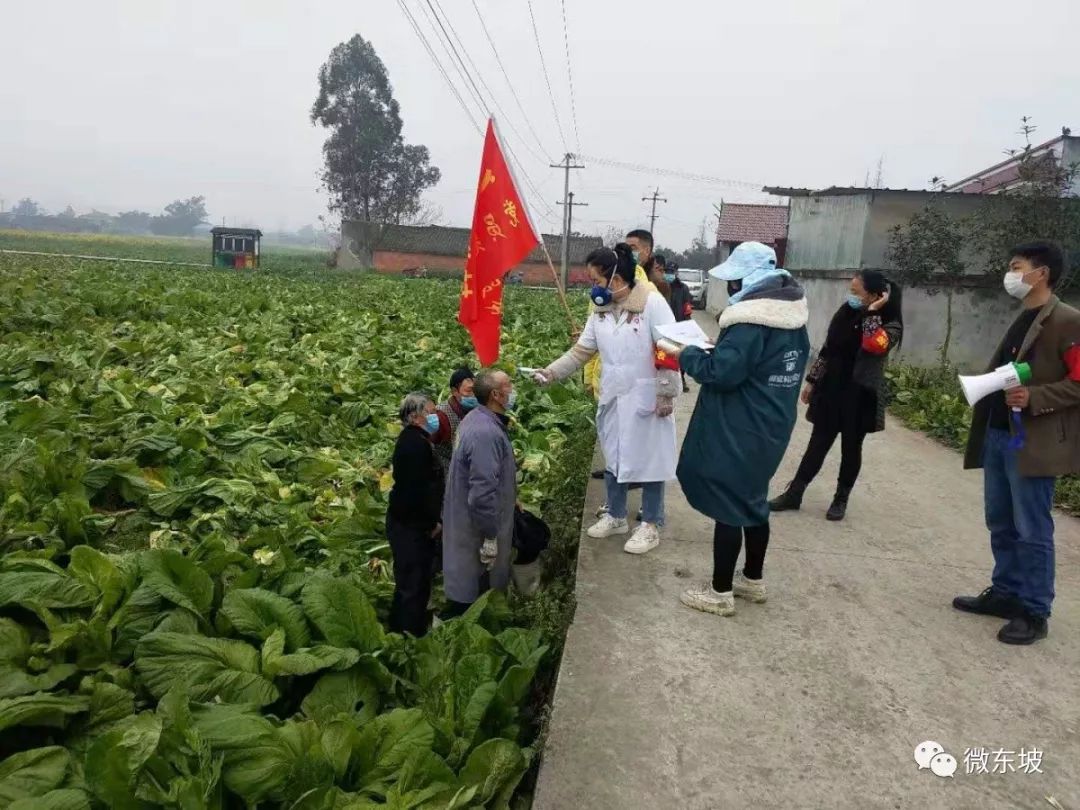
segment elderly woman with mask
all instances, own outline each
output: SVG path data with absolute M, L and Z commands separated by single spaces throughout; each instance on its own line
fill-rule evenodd
M 680 352 L 681 367 L 702 386 L 683 445 L 677 475 L 688 503 L 714 521 L 712 579 L 683 592 L 682 603 L 697 610 L 724 616 L 735 613 L 734 596 L 762 603 L 766 598 L 762 569 L 770 533 L 767 487 L 782 460 L 795 424 L 800 385 L 809 354 L 808 310 L 804 291 L 787 272 L 777 268 L 774 249 L 758 242 L 739 244 L 727 261 L 709 273 L 728 284 L 729 304 L 719 318 L 720 333 L 712 350 L 688 346 Z M 735 571 L 745 536 L 745 567 L 737 576 Z
M 676 322 L 670 308 L 653 286 L 636 279 L 637 264 L 630 246 L 621 242 L 613 248 L 599 248 L 585 260 L 594 284 L 590 295 L 595 306 L 575 347 L 535 375 L 538 383 L 545 384 L 569 377 L 596 355 L 602 357 L 597 426 L 606 464 L 607 511 L 588 531 L 589 537 L 600 538 L 629 533 L 627 495 L 631 484 L 642 484 L 642 522 L 623 547 L 627 553 L 644 554 L 657 547 L 664 518 L 664 484 L 675 476 L 676 436 L 673 402 L 680 389 L 677 363 L 667 360 L 656 348 L 656 327 Z
M 390 630 L 421 636 L 426 633 L 428 625 L 427 607 L 432 587 L 434 557 L 438 548 L 436 540 L 441 531 L 441 515 L 444 487 L 444 475 L 430 438 L 438 430 L 439 422 L 433 401 L 424 393 L 414 392 L 404 398 L 399 413 L 402 429 L 397 439 L 392 459 L 393 486 L 390 492 L 386 531 L 392 552 L 395 586 L 390 615 Z

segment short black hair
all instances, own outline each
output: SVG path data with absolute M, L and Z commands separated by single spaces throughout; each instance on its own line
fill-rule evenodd
M 637 229 L 629 232 L 626 236 L 627 240 L 634 238 L 646 243 L 651 249 L 654 244 L 653 236 L 650 231 L 642 229 Z
M 653 257 L 654 264 L 666 269 L 667 267 L 667 262 L 666 257 L 662 254 L 655 254 Z
M 1047 266 L 1049 273 L 1049 287 L 1055 288 L 1065 271 L 1065 253 L 1063 248 L 1058 242 L 1047 240 L 1037 240 L 1017 245 L 1010 251 L 1010 258 L 1021 257 L 1029 260 L 1037 267 Z
M 484 370 L 475 376 L 474 390 L 474 394 L 480 404 L 486 406 L 489 404 L 492 393 L 499 388 L 498 374 L 498 370 Z
M 454 390 L 458 389 L 464 381 L 471 379 L 474 379 L 474 373 L 467 367 L 462 367 L 453 372 L 450 378 L 450 388 Z

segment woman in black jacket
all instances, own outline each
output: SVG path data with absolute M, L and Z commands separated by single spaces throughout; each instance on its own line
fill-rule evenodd
M 862 270 L 853 278 L 848 296 L 831 321 L 824 344 L 808 375 L 801 401 L 809 406 L 807 417 L 814 426 L 811 438 L 795 477 L 784 493 L 769 503 L 771 510 L 777 512 L 800 509 L 805 490 L 817 475 L 837 437 L 841 437 L 841 464 L 836 493 L 826 515 L 830 521 L 839 521 L 845 517 L 849 497 L 861 468 L 863 442 L 867 433 L 883 431 L 885 424 L 884 374 L 888 353 L 901 343 L 903 332 L 901 289 L 878 271 Z
M 441 532 L 441 515 L 444 487 L 443 469 L 434 451 L 431 437 L 440 427 L 433 401 L 423 393 L 411 393 L 403 400 L 399 414 L 403 428 L 397 439 L 392 461 L 394 483 L 390 493 L 387 520 L 387 536 L 392 550 L 395 586 L 389 622 L 391 631 L 423 636 L 429 627 L 427 611 L 434 573 L 433 565 L 437 538 Z

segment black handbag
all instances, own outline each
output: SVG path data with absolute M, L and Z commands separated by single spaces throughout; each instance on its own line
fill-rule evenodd
M 547 548 L 550 542 L 551 530 L 543 520 L 530 512 L 515 508 L 513 546 L 517 552 L 515 564 L 522 565 L 534 562 L 543 550 Z

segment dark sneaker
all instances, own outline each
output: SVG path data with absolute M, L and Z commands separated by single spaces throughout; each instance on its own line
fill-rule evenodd
M 800 510 L 806 488 L 806 485 L 799 481 L 793 481 L 783 493 L 769 502 L 770 510 L 774 512 L 795 511 Z
M 836 522 L 844 520 L 846 513 L 850 492 L 852 490 L 845 488 L 838 488 L 834 496 L 834 498 L 826 514 L 826 519 L 830 521 Z
M 953 599 L 953 607 L 961 611 L 976 614 L 994 616 L 1006 619 L 1013 619 L 1023 611 L 1015 598 L 996 592 L 990 586 L 977 596 L 959 596 Z
M 1018 645 L 1029 645 L 1038 640 L 1046 638 L 1048 634 L 1048 619 L 1044 617 L 1038 617 L 1023 615 L 1014 618 L 998 632 L 998 640 L 1005 644 Z
M 591 472 L 592 479 L 601 480 L 605 478 L 605 472 L 602 468 L 601 470 L 596 470 Z

